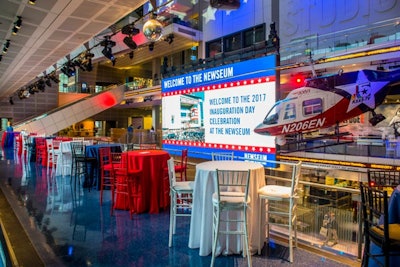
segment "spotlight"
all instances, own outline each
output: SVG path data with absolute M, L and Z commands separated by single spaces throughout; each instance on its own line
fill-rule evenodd
M 20 28 L 22 24 L 22 17 L 21 16 L 17 16 L 18 20 L 13 24 L 15 24 L 15 28 L 20 29 Z
M 79 67 L 82 71 L 86 71 L 86 69 L 83 63 L 80 59 L 78 59 L 74 61 L 73 64 L 74 66 Z
M 76 71 L 74 65 L 69 61 L 59 70 L 69 77 L 75 76 Z
M 134 51 L 130 51 L 132 52 L 128 52 L 130 53 L 128 54 L 130 59 L 133 59 L 134 57 Z
M 0 61 L 2 61 L 2 59 L 3 55 L 0 55 Z
M 13 35 L 17 35 L 19 29 L 15 26 L 14 25 L 12 32 Z
M 154 42 L 151 42 L 149 45 L 149 51 L 153 51 L 154 49 Z
M 35 5 L 36 1 L 37 0 L 29 0 L 29 4 L 34 5 Z
M 92 71 L 93 69 L 92 63 L 92 59 L 94 56 L 93 52 L 92 54 L 88 49 L 88 51 L 81 53 L 75 64 L 77 66 L 84 71 Z
M 42 79 L 41 79 L 36 82 L 36 86 L 39 91 L 44 92 L 45 90 L 45 81 Z
M 28 92 L 29 94 L 27 95 L 34 95 L 34 94 L 39 92 L 39 90 L 37 86 L 35 85 L 37 84 L 34 84 L 28 87 Z
M 12 105 L 14 105 L 13 97 L 9 97 L 9 103 Z
M 104 56 L 112 61 L 116 60 L 115 59 L 114 55 L 112 53 L 112 47 L 113 47 L 117 44 L 114 41 L 110 40 L 110 36 L 105 36 L 103 41 L 100 44 L 105 47 L 104 48 L 102 51 L 102 53 Z
M 58 78 L 56 77 L 56 73 L 54 72 L 52 72 L 48 77 L 53 81 L 56 83 L 59 83 L 60 82 Z
M 89 72 L 93 70 L 92 61 L 91 63 L 91 59 L 92 58 L 88 59 L 88 61 L 86 65 L 86 70 Z
M 22 89 L 18 91 L 18 96 L 20 100 L 21 98 L 21 100 L 29 97 L 30 94 L 28 90 Z
M 51 87 L 51 82 L 49 78 L 47 77 L 46 81 L 45 79 L 45 84 L 49 87 Z
M 123 41 L 125 44 L 126 45 L 131 49 L 133 50 L 137 48 L 137 45 L 135 41 L 134 42 L 131 36 L 126 36 L 123 40 Z
M 136 35 L 140 33 L 140 30 L 136 28 L 135 28 L 133 24 L 129 24 L 125 26 L 121 29 L 121 33 L 126 35 L 130 35 L 131 36 Z
M 10 45 L 10 41 L 8 38 L 4 44 L 3 49 L 3 53 L 6 54 Z
M 86 51 L 84 55 L 85 58 L 87 59 L 91 58 L 90 59 L 94 57 L 95 55 L 89 51 Z
M 170 34 L 163 40 L 169 43 L 170 45 L 174 40 L 174 34 Z
M 102 51 L 102 53 L 104 56 L 112 61 L 116 59 L 115 58 L 113 54 L 112 53 L 112 49 L 108 47 L 105 47 Z

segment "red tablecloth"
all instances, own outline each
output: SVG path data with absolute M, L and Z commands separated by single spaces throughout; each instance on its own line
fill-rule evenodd
M 135 213 L 142 213 L 147 211 L 150 213 L 158 213 L 161 208 L 165 208 L 169 206 L 169 197 L 164 197 L 163 182 L 164 169 L 167 167 L 167 161 L 170 157 L 167 151 L 160 150 L 139 150 L 135 151 L 130 151 L 122 153 L 128 156 L 128 169 L 142 169 L 143 174 L 140 180 L 140 192 L 141 196 L 135 204 Z M 124 198 L 116 198 L 115 208 L 123 209 L 127 207 L 127 203 L 122 203 Z

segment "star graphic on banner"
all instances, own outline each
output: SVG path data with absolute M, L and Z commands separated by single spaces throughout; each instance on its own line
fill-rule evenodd
M 369 81 L 367 77 L 363 71 L 359 71 L 356 83 L 350 84 L 346 84 L 341 86 L 337 86 L 338 89 L 341 89 L 347 92 L 351 95 L 350 102 L 347 111 L 348 112 L 352 110 L 362 104 L 366 105 L 373 110 L 376 106 L 375 101 L 375 94 L 386 85 L 389 83 L 387 82 L 377 82 Z
M 212 20 L 215 20 L 215 14 L 217 10 L 217 9 L 214 8 L 210 6 L 208 6 L 206 11 L 204 12 L 202 16 L 205 18 L 205 23 L 207 23 Z

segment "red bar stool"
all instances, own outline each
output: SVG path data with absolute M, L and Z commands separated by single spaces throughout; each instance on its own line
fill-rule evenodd
M 122 196 L 123 200 L 122 202 L 127 204 L 130 214 L 132 220 L 132 215 L 136 210 L 136 200 L 141 196 L 140 179 L 142 175 L 142 170 L 138 169 L 132 168 L 134 166 L 129 166 L 128 158 L 127 154 L 121 153 L 111 153 L 113 174 L 114 176 L 114 185 L 112 191 L 111 216 L 114 214 L 115 204 L 115 199 Z
M 102 147 L 100 148 L 99 149 L 99 153 L 100 181 L 100 205 L 102 205 L 103 197 L 103 190 L 107 188 L 111 189 L 112 190 L 114 183 L 114 179 L 112 162 L 111 157 L 111 148 L 109 147 Z

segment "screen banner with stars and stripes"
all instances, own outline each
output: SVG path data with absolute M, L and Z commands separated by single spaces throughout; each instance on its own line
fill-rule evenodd
M 276 102 L 275 55 L 264 57 L 226 65 L 164 79 L 162 83 L 162 114 L 163 136 L 163 149 L 177 152 L 184 148 L 189 148 L 189 155 L 194 157 L 210 159 L 212 152 L 233 151 L 236 159 L 260 161 L 275 160 L 275 137 L 271 136 L 260 135 L 254 132 L 254 128 L 263 121 L 267 113 Z

